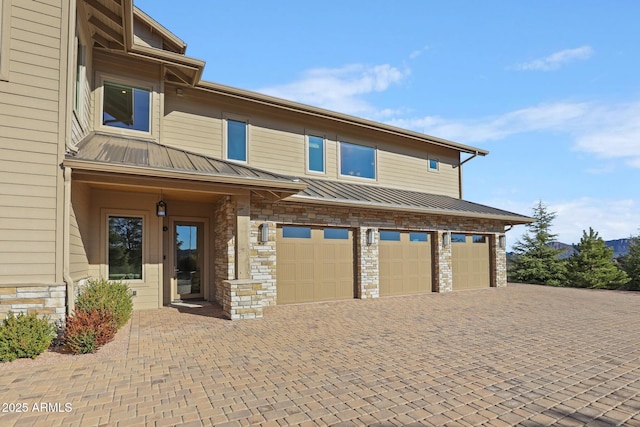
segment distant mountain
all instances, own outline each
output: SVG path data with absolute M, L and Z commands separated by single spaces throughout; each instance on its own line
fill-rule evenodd
M 616 258 L 626 255 L 628 253 L 630 240 L 628 237 L 624 239 L 620 239 L 605 241 L 605 243 L 608 247 L 613 248 L 614 252 L 613 257 Z M 561 249 L 565 251 L 560 254 L 560 258 L 567 258 L 571 256 L 575 251 L 573 245 L 566 244 L 561 242 L 554 242 L 550 245 L 556 249 Z

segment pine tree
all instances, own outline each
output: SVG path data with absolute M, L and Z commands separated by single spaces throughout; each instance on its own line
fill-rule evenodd
M 528 232 L 513 245 L 514 258 L 509 269 L 509 280 L 524 283 L 542 284 L 556 286 L 564 286 L 566 278 L 566 262 L 558 257 L 563 251 L 550 246 L 557 236 L 551 233 L 551 225 L 556 216 L 555 212 L 548 212 L 547 207 L 540 200 L 533 210 L 533 217 L 536 221 L 526 225 Z
M 629 246 L 629 251 L 620 261 L 622 268 L 630 278 L 630 280 L 624 287 L 624 289 L 638 291 L 640 290 L 640 235 L 631 238 Z
M 583 230 L 583 236 L 579 244 L 574 245 L 576 252 L 569 258 L 568 267 L 568 272 L 569 286 L 589 288 L 611 288 L 615 289 L 620 287 L 628 282 L 629 278 L 626 273 L 618 268 L 613 260 L 613 249 L 607 247 L 603 239 L 590 226 L 589 233 Z

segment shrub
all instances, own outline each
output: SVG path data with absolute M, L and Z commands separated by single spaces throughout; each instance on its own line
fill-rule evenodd
M 116 332 L 116 324 L 113 315 L 107 310 L 92 309 L 91 311 L 76 310 L 75 314 L 67 317 L 64 332 L 64 341 L 69 351 L 75 354 L 80 354 L 93 353 L 100 347 L 113 339 Z
M 8 316 L 0 327 L 0 361 L 4 362 L 8 361 L 12 361 L 18 358 L 35 358 L 47 349 L 56 335 L 56 327 L 50 322 L 48 317 L 38 318 L 37 313 L 27 314 L 20 313 L 16 316 L 10 311 Z
M 110 312 L 115 320 L 117 329 L 119 329 L 127 323 L 132 314 L 133 306 L 132 295 L 127 285 L 121 282 L 115 282 L 102 279 L 91 279 L 76 299 L 76 305 L 77 309 L 88 312 L 94 309 Z

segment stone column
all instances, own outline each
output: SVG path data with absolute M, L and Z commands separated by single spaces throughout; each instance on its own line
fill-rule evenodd
M 448 292 L 453 290 L 452 254 L 450 237 L 447 248 L 445 247 L 444 236 L 446 232 L 444 231 L 438 231 L 434 233 L 434 244 L 433 248 L 434 258 L 434 267 L 435 291 L 441 293 Z
M 505 243 L 505 247 L 500 248 L 500 237 L 505 235 L 500 233 L 492 235 L 490 248 L 492 272 L 491 282 L 492 286 L 499 287 L 507 287 L 507 270 L 506 247 L 506 240 Z
M 238 195 L 234 197 L 236 205 L 236 279 L 250 279 L 250 197 L 248 193 L 245 195 Z
M 370 244 L 367 243 L 367 232 L 370 227 L 361 227 L 357 229 L 356 237 L 357 275 L 358 293 L 357 297 L 363 299 L 379 297 L 379 234 L 377 229 L 372 228 L 373 236 L 373 242 Z

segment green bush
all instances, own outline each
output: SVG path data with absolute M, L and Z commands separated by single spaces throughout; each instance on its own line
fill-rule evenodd
M 8 361 L 12 361 L 18 358 L 35 358 L 47 349 L 56 335 L 56 329 L 55 325 L 51 324 L 48 317 L 42 318 L 38 318 L 36 313 L 26 315 L 20 312 L 16 317 L 11 311 L 0 327 L 0 361 L 4 362 Z
M 88 312 L 94 309 L 104 311 L 109 311 L 115 320 L 117 329 L 119 329 L 127 323 L 131 316 L 133 307 L 132 295 L 127 285 L 121 282 L 108 281 L 102 278 L 100 279 L 90 279 L 76 300 L 76 309 Z
M 80 354 L 93 353 L 100 347 L 113 339 L 116 332 L 116 325 L 115 320 L 109 310 L 103 310 L 93 309 L 89 311 L 76 310 L 75 314 L 67 317 L 63 335 L 65 344 L 70 351 L 75 354 Z

